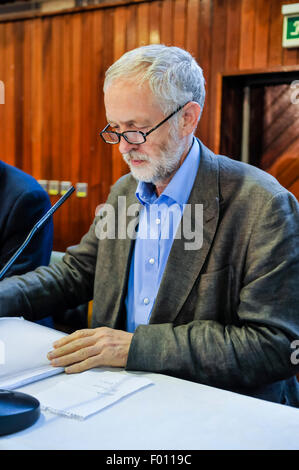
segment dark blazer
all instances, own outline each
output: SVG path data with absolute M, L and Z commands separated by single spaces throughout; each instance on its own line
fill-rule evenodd
M 298 384 L 295 377 L 299 367 L 291 361 L 292 341 L 299 339 L 299 205 L 295 198 L 271 176 L 252 166 L 214 154 L 200 143 L 201 157 L 198 173 L 189 199 L 192 208 L 191 221 L 194 227 L 196 204 L 203 204 L 203 233 L 202 246 L 196 250 L 185 250 L 186 238 L 178 238 L 174 240 L 149 323 L 138 327 L 133 336 L 126 369 L 158 372 L 273 401 L 299 406 Z M 137 183 L 131 175 L 126 175 L 114 185 L 104 208 L 78 246 L 69 248 L 62 263 L 48 268 L 38 268 L 35 272 L 3 281 L 0 285 L 0 316 L 23 314 L 27 319 L 36 319 L 53 311 L 62 305 L 67 308 L 94 298 L 92 327 L 105 325 L 114 328 L 125 328 L 125 300 L 129 268 L 134 241 L 127 237 L 117 238 L 118 228 L 129 227 L 134 217 L 126 212 L 131 203 L 138 209 L 135 193 Z M 105 233 L 105 224 L 116 220 L 116 240 L 111 234 L 100 241 L 96 235 Z M 119 204 L 119 195 L 126 204 Z M 103 231 L 97 230 L 101 224 Z
M 32 228 L 39 218 L 41 218 L 51 206 L 49 198 L 47 194 L 41 187 L 34 178 L 20 170 L 1 161 L 0 162 L 0 268 L 2 268 L 10 258 L 21 245 Z M 51 220 L 41 231 L 34 236 L 29 244 L 10 269 L 6 272 L 6 277 L 31 271 L 42 265 L 48 265 L 52 249 L 53 235 L 53 223 Z

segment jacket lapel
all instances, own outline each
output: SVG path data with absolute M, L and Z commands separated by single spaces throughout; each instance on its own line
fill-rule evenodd
M 183 236 L 174 240 L 160 286 L 154 307 L 150 319 L 150 323 L 159 323 L 167 321 L 173 322 L 180 311 L 202 269 L 203 265 L 211 247 L 217 226 L 219 214 L 219 186 L 218 182 L 219 174 L 218 161 L 214 154 L 199 141 L 201 153 L 199 169 L 188 202 L 191 206 L 191 226 L 195 227 L 195 204 L 202 204 L 203 208 L 202 241 L 201 247 L 197 249 L 184 249 L 190 241 Z M 182 233 L 181 223 L 178 229 L 178 233 Z

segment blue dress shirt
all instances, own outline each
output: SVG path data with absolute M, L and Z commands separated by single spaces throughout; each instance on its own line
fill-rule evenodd
M 198 169 L 200 157 L 199 143 L 193 138 L 193 144 L 185 160 L 161 195 L 157 197 L 154 186 L 150 183 L 139 182 L 136 191 L 136 196 L 143 206 L 140 214 L 138 231 L 132 256 L 129 275 L 127 295 L 125 302 L 127 314 L 127 332 L 134 332 L 139 324 L 148 324 L 174 238 L 183 213 L 184 207 L 188 200 L 193 186 Z

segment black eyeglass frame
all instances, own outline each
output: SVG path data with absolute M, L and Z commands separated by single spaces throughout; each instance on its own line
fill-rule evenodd
M 119 133 L 114 131 L 107 131 L 107 128 L 111 125 L 108 123 L 105 127 L 100 133 L 100 135 L 104 142 L 110 144 L 114 145 L 115 144 L 119 144 L 120 142 L 121 137 L 123 137 L 129 144 L 136 145 L 140 145 L 146 142 L 146 137 L 152 133 L 152 132 L 158 128 L 173 116 L 177 113 L 189 103 L 189 101 L 183 105 L 180 106 L 173 112 L 159 123 L 153 128 L 147 132 L 145 133 L 141 131 L 135 130 L 137 131 L 124 131 L 123 133 Z M 129 141 L 125 134 L 130 133 L 133 132 L 140 134 L 143 138 L 143 142 L 137 142 L 133 143 Z M 117 136 L 119 141 L 111 142 L 107 142 L 103 136 L 102 134 L 106 132 Z

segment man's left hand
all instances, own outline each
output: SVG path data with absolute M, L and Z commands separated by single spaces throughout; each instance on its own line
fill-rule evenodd
M 47 356 L 53 366 L 58 367 L 65 367 L 65 373 L 75 373 L 84 371 L 92 368 L 101 366 L 112 367 L 125 367 L 127 362 L 128 354 L 133 334 L 121 330 L 117 330 L 106 327 L 99 327 L 101 328 L 79 330 L 59 340 L 54 343 L 54 348 Z

